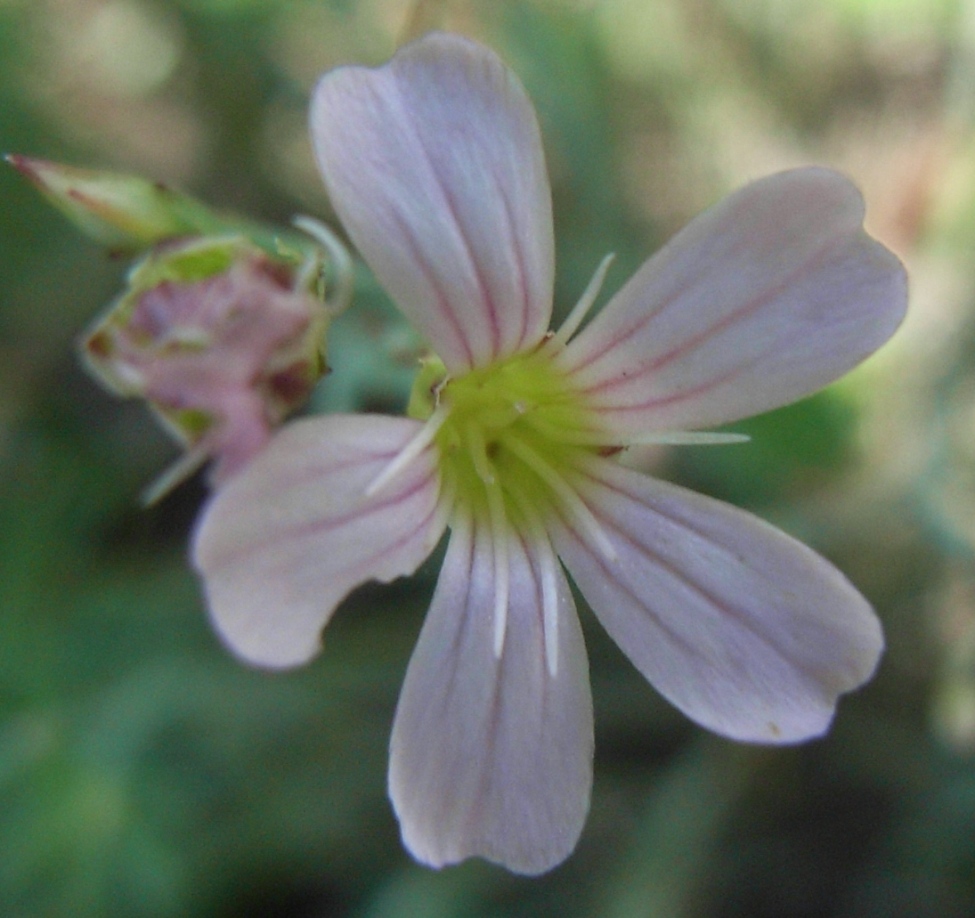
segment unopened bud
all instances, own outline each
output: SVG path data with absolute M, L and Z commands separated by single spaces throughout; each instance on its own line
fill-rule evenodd
M 243 238 L 208 238 L 165 243 L 154 250 L 131 271 L 128 292 L 96 323 L 81 342 L 86 365 L 103 384 L 117 395 L 143 397 L 169 430 L 188 450 L 185 459 L 152 490 L 154 500 L 209 458 L 215 460 L 211 479 L 217 485 L 235 472 L 263 447 L 277 424 L 305 402 L 325 369 L 324 342 L 331 311 L 317 294 L 322 262 L 277 260 Z
M 87 236 L 97 242 L 115 250 L 139 251 L 164 240 L 180 236 L 227 232 L 230 220 L 212 211 L 200 202 L 161 183 L 126 174 L 80 168 L 18 155 L 7 155 L 6 160 L 36 186 L 49 201 L 62 212 Z

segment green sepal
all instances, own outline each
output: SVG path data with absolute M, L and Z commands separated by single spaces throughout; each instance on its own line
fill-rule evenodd
M 243 235 L 272 255 L 279 249 L 280 231 L 232 214 L 216 211 L 194 198 L 162 183 L 126 173 L 87 169 L 19 155 L 6 155 L 6 160 L 32 183 L 52 205 L 62 212 L 84 235 L 116 252 L 136 253 L 170 239 L 196 235 Z M 285 233 L 290 243 L 306 252 L 308 247 L 303 238 L 294 233 Z

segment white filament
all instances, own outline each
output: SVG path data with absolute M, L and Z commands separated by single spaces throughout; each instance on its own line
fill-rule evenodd
M 609 268 L 615 257 L 615 253 L 611 253 L 604 257 L 580 299 L 560 327 L 549 340 L 550 346 L 561 346 L 565 345 L 577 329 L 596 301 Z
M 366 487 L 365 494 L 368 498 L 373 496 L 388 483 L 425 449 L 431 444 L 437 433 L 449 415 L 449 408 L 445 405 L 440 405 L 417 433 Z
M 721 445 L 747 442 L 751 439 L 749 435 L 731 432 L 689 431 L 667 431 L 633 435 L 628 435 L 624 438 L 627 445 Z
M 151 507 L 175 488 L 193 475 L 211 457 L 205 449 L 197 448 L 191 448 L 178 460 L 142 491 L 140 497 L 143 507 Z
M 451 476 L 440 475 L 439 480 L 439 491 L 430 526 L 430 532 L 443 533 L 448 525 L 453 526 L 458 515 L 454 512 L 456 508 L 456 486 Z
M 558 496 L 579 525 L 586 529 L 601 552 L 608 561 L 616 561 L 617 554 L 603 528 L 579 495 L 554 468 L 519 438 L 509 435 L 505 441 L 505 445 L 532 469 Z
M 556 574 L 558 562 L 548 540 L 545 539 L 537 545 L 540 549 L 539 561 L 541 569 L 543 608 L 543 622 L 546 659 L 549 673 L 552 678 L 556 678 L 558 667 L 558 597 Z
M 523 498 L 518 505 L 524 516 L 531 551 L 529 556 L 537 562 L 541 581 L 542 603 L 542 622 L 547 671 L 552 678 L 556 677 L 558 670 L 558 634 L 559 618 L 557 576 L 558 560 L 552 548 L 550 540 L 530 501 Z
M 494 470 L 487 456 L 487 449 L 485 440 L 482 430 L 476 423 L 472 422 L 465 427 L 465 437 L 469 444 L 468 454 L 478 476 L 486 486 L 494 486 L 496 479 Z
M 749 442 L 751 437 L 743 433 L 718 431 L 662 431 L 629 433 L 591 428 L 562 426 L 546 420 L 536 414 L 525 415 L 525 423 L 530 425 L 548 440 L 569 445 L 624 448 L 631 446 L 669 445 L 673 446 L 692 445 L 725 445 Z
M 488 487 L 486 491 L 489 511 L 494 572 L 493 649 L 495 658 L 500 659 L 504 645 L 509 599 L 509 581 L 508 534 L 501 490 L 497 487 Z
M 334 275 L 334 291 L 324 301 L 324 305 L 333 317 L 345 310 L 351 300 L 354 284 L 354 275 L 351 257 L 345 247 L 324 223 L 306 216 L 298 216 L 293 219 L 293 224 L 322 245 L 328 255 Z

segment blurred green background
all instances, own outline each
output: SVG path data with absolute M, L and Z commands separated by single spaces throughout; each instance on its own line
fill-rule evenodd
M 176 455 L 140 405 L 112 400 L 79 370 L 74 340 L 120 289 L 126 265 L 84 240 L 9 167 L 0 174 L 0 914 L 6 918 L 54 916 L 301 916 L 591 916 L 667 918 L 950 918 L 975 914 L 975 19 L 965 0 L 534 0 L 317 0 L 0 0 L 0 150 L 147 175 L 258 218 L 283 223 L 299 212 L 331 219 L 306 138 L 305 104 L 316 75 L 342 62 L 380 63 L 406 38 L 438 25 L 490 42 L 523 78 L 540 112 L 554 188 L 559 249 L 557 309 L 573 304 L 603 254 L 618 252 L 607 292 L 694 214 L 749 178 L 810 161 L 843 169 L 865 189 L 870 230 L 902 256 L 912 275 L 911 318 L 883 352 L 823 395 L 737 426 L 754 437 L 748 446 L 680 448 L 647 457 L 662 475 L 755 510 L 832 558 L 877 606 L 889 647 L 876 680 L 842 703 L 830 736 L 796 749 L 744 748 L 706 734 L 658 699 L 583 610 L 596 701 L 596 774 L 591 816 L 576 854 L 549 875 L 528 881 L 478 861 L 437 873 L 415 865 L 403 851 L 385 792 L 386 745 L 399 684 L 435 579 L 435 559 L 411 579 L 358 591 L 335 616 L 321 657 L 301 672 L 268 675 L 235 663 L 212 636 L 187 559 L 188 537 L 206 489 L 197 479 L 146 511 L 137 495 Z M 409 385 L 413 342 L 380 293 L 365 280 L 354 308 L 332 328 L 332 374 L 316 396 L 317 409 L 401 408 Z

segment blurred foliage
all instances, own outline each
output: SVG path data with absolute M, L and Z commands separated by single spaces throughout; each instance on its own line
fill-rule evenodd
M 557 310 L 567 311 L 606 251 L 618 252 L 609 290 L 694 213 L 749 178 L 803 161 L 833 164 L 865 188 L 871 230 L 900 253 L 913 273 L 912 316 L 893 344 L 850 378 L 808 401 L 736 426 L 753 437 L 743 446 L 681 448 L 645 457 L 661 474 L 756 510 L 830 556 L 874 602 L 887 628 L 889 650 L 876 681 L 842 703 L 830 736 L 799 748 L 770 750 L 736 746 L 705 734 L 658 699 L 586 615 L 597 716 L 596 779 L 591 817 L 576 855 L 551 874 L 530 882 L 478 861 L 437 873 L 415 865 L 403 851 L 385 793 L 386 742 L 399 683 L 433 584 L 435 560 L 409 581 L 359 590 L 329 625 L 324 654 L 303 672 L 271 675 L 240 667 L 214 640 L 185 555 L 204 488 L 194 481 L 148 511 L 137 507 L 138 490 L 172 458 L 171 447 L 138 407 L 110 400 L 76 369 L 73 339 L 117 292 L 126 266 L 82 240 L 11 168 L 0 173 L 0 798 L 0 915 L 13 917 L 168 916 L 648 916 L 652 918 L 961 918 L 975 913 L 975 203 L 975 16 L 965 0 L 827 0 L 658 0 L 0 0 L 0 147 L 5 151 L 142 174 L 179 186 L 212 204 L 284 224 L 297 212 L 331 216 L 305 140 L 305 102 L 317 74 L 346 61 L 381 62 L 408 36 L 438 25 L 491 42 L 522 76 L 540 112 L 554 186 L 559 256 Z M 355 306 L 332 327 L 332 374 L 316 393 L 315 410 L 401 408 L 420 346 L 364 271 Z

